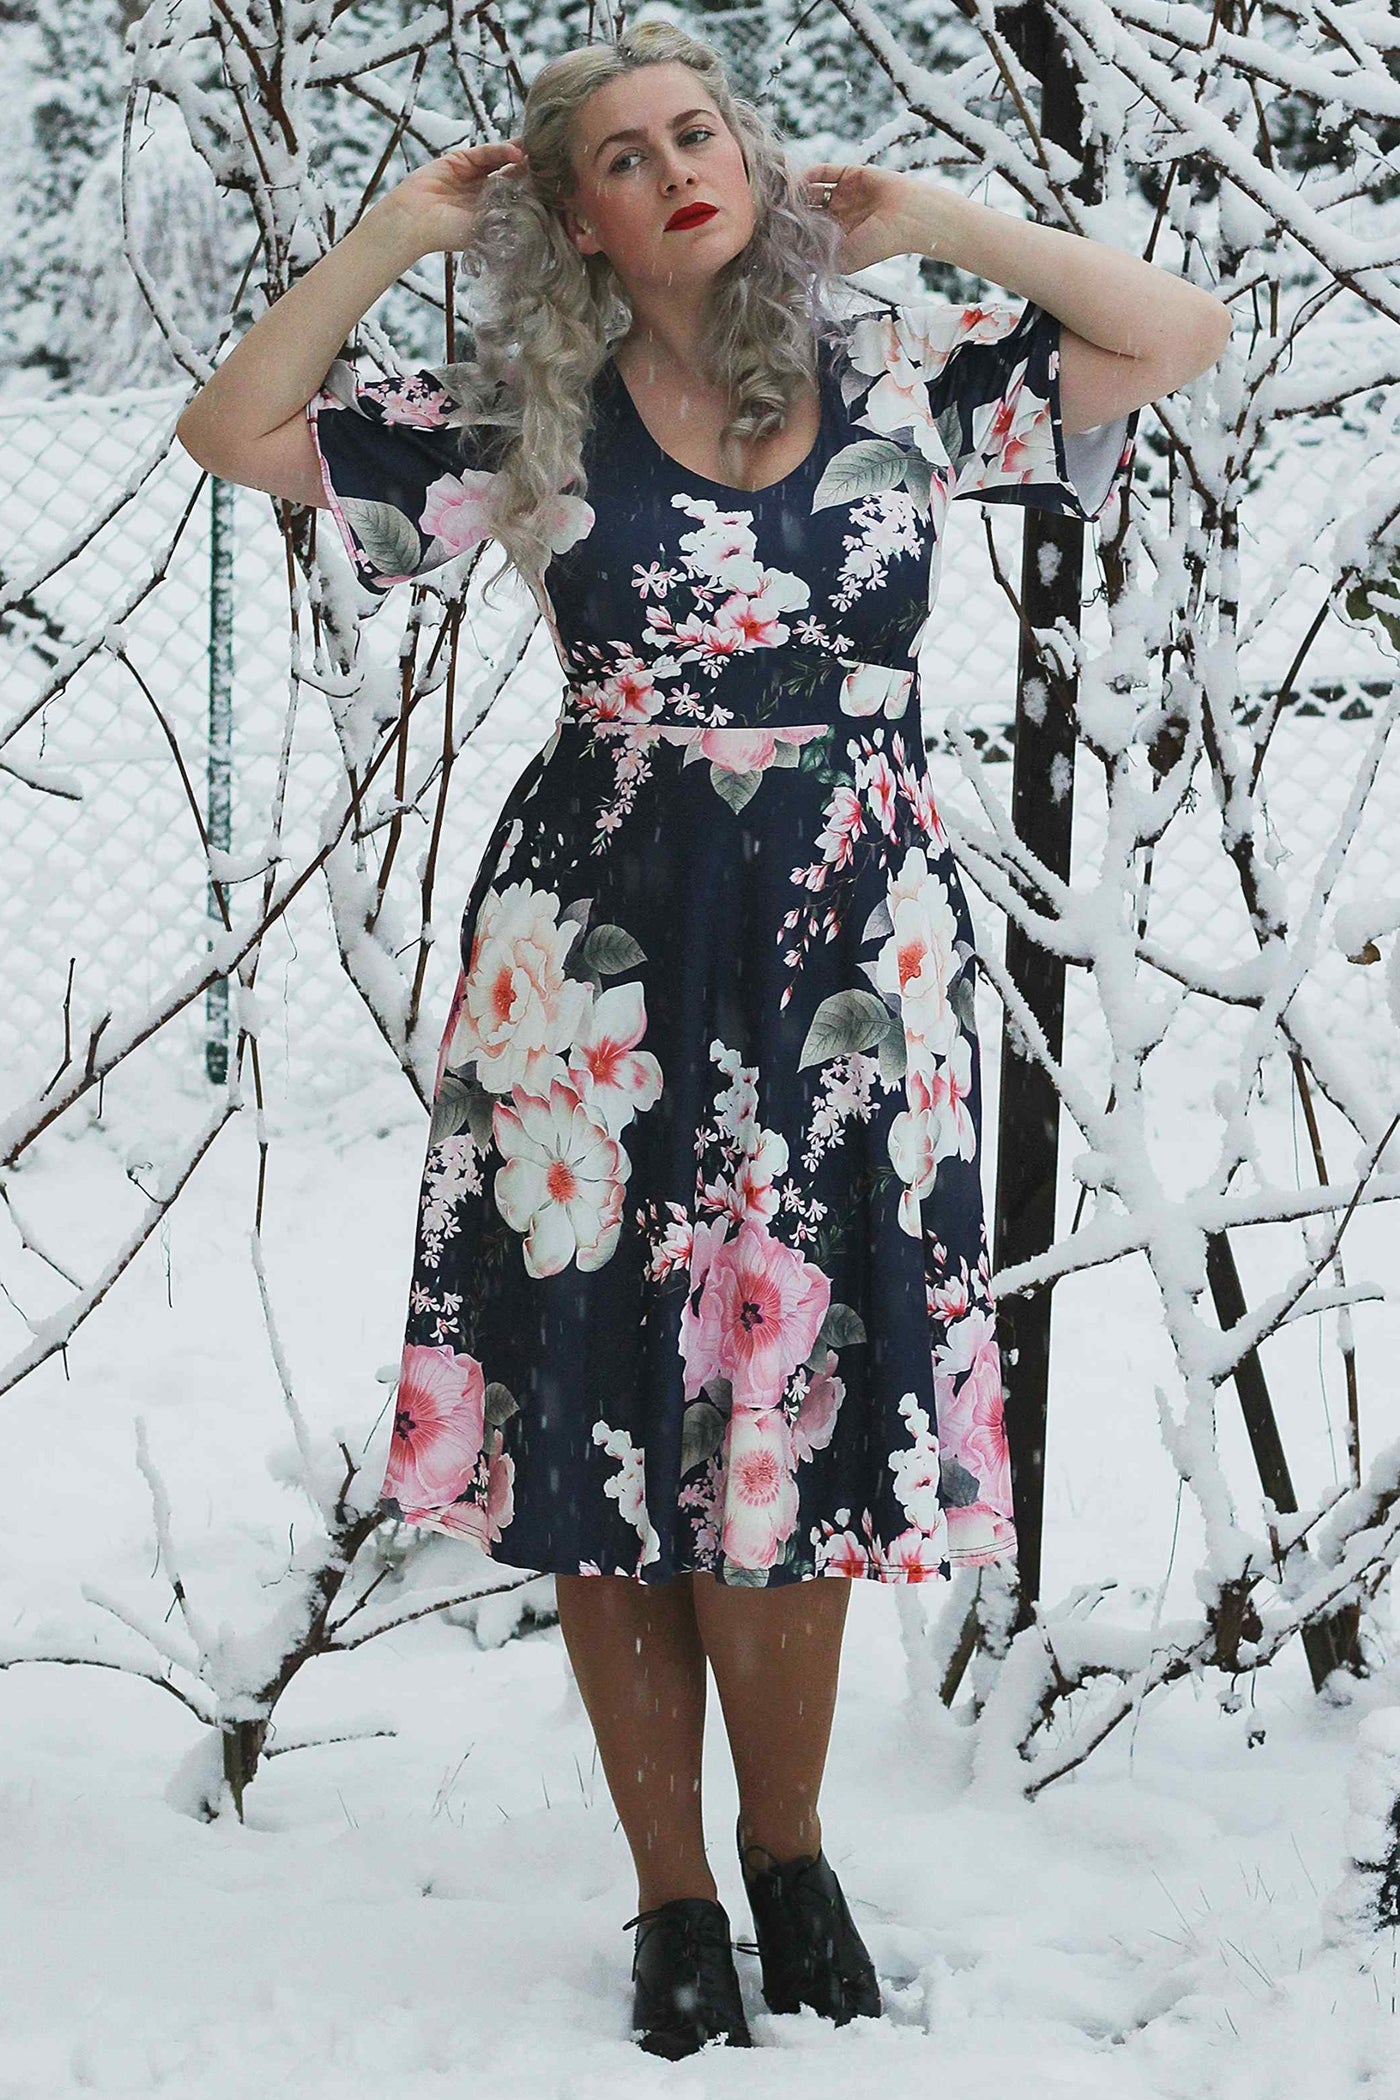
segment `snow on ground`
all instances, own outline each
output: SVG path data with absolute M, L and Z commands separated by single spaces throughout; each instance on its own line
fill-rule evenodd
M 310 1667 L 278 1712 L 287 1730 L 394 1727 L 397 1735 L 296 1752 L 267 1764 L 248 1797 L 247 1823 L 200 1824 L 165 1797 L 199 1725 L 152 1685 L 93 1670 L 32 1667 L 0 1673 L 7 1755 L 0 1781 L 0 2100 L 165 2094 L 200 2100 L 498 2093 L 520 2100 L 674 2094 L 806 2100 L 815 2079 L 864 2094 L 897 2085 L 978 2100 L 1400 2095 L 1395 1936 L 1328 1946 L 1329 1903 L 1345 1869 L 1346 1788 L 1361 1714 L 1400 1703 L 1400 1665 L 1335 1701 L 1317 1701 L 1293 1652 L 1224 1713 L 1210 1682 L 1157 1696 L 1082 1768 L 1028 1804 L 968 1790 L 967 1735 L 957 1721 L 909 1712 L 895 1592 L 856 1585 L 823 1810 L 826 1842 L 884 1978 L 887 2018 L 846 2028 L 763 2009 L 755 1961 L 739 1956 L 757 2049 L 658 2065 L 628 2039 L 634 1882 L 556 1627 L 486 1650 L 462 1626 L 430 1620 Z M 101 1625 L 78 1585 L 94 1581 L 157 1618 L 166 1611 L 132 1425 L 140 1414 L 170 1492 L 187 1583 L 206 1614 L 242 1631 L 269 1613 L 289 1540 L 310 1514 L 266 1467 L 289 1441 L 247 1252 L 256 1146 L 249 1116 L 222 1136 L 169 1222 L 68 1351 L 10 1397 L 7 1520 L 0 1548 L 0 1632 L 13 1641 Z M 319 1430 L 341 1425 L 362 1446 L 386 1396 L 373 1374 L 396 1358 L 424 1128 L 403 1081 L 387 1077 L 324 1118 L 274 1136 L 265 1245 L 269 1279 L 298 1396 Z M 1168 1369 L 1144 1272 L 1071 1281 L 1057 1298 L 1047 1592 L 1111 1574 L 1122 1586 L 1103 1608 L 1142 1623 L 1168 1574 L 1166 1610 L 1189 1610 L 1196 1535 L 1185 1503 L 1174 1555 L 1175 1483 L 1158 1443 L 1151 1383 Z M 150 1127 L 195 1120 L 199 1104 L 129 1075 L 109 1088 L 102 1127 L 44 1139 L 18 1185 L 36 1228 L 61 1216 L 73 1260 L 106 1248 L 134 1201 L 120 1166 Z M 1332 1477 L 1314 1333 L 1302 1322 L 1265 1349 L 1297 1475 L 1308 1488 Z M 713 1862 L 737 1937 L 751 1936 L 732 1847 L 734 1786 L 713 1696 L 705 1789 Z M 1381 1442 L 1395 1338 L 1389 1307 L 1357 1313 L 1365 1435 Z M 1360 1210 L 1347 1241 L 1350 1277 L 1385 1276 L 1394 1238 L 1383 1211 Z M 1246 1288 L 1280 1271 L 1259 1235 L 1240 1236 Z M 1329 1326 L 1325 1366 L 1335 1423 L 1340 1378 Z M 1220 1409 L 1227 1452 L 1238 1436 L 1229 1392 Z

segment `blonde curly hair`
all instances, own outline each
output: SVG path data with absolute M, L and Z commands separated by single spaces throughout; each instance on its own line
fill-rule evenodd
M 574 119 L 587 98 L 603 84 L 647 65 L 679 61 L 697 75 L 741 149 L 755 206 L 755 230 L 745 248 L 717 271 L 699 345 L 704 370 L 734 405 L 718 441 L 723 472 L 738 484 L 739 446 L 781 428 L 800 389 L 816 377 L 816 344 L 838 321 L 840 229 L 828 214 L 808 205 L 779 138 L 756 108 L 732 92 L 722 58 L 713 48 L 669 22 L 647 20 L 610 41 L 574 48 L 545 65 L 528 88 L 520 136 L 529 172 L 490 181 L 461 260 L 473 336 L 468 357 L 452 371 L 452 385 L 479 462 L 496 473 L 491 499 L 492 534 L 505 554 L 490 583 L 513 567 L 535 590 L 551 557 L 547 517 L 560 493 L 587 494 L 581 454 L 590 423 L 592 381 L 633 322 L 631 305 L 606 255 L 581 256 L 563 228 L 562 207 L 572 200 L 577 181 L 571 155 Z

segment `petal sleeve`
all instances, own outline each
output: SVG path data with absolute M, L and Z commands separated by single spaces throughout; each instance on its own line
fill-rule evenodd
M 314 440 L 328 506 L 360 582 L 383 597 L 393 584 L 424 575 L 488 538 L 487 506 L 493 474 L 480 467 L 480 431 L 446 420 L 462 413 L 449 385 L 452 367 L 428 368 L 367 382 L 344 360 L 336 360 L 305 411 Z
M 1060 388 L 1060 319 L 1031 301 L 1020 310 L 1005 302 L 945 309 L 940 323 L 931 327 L 919 312 L 900 317 L 924 355 L 932 411 L 953 462 L 952 496 L 1046 509 L 1095 523 L 1118 492 L 1130 486 L 1140 409 L 1082 432 L 1066 435 L 1062 427 Z

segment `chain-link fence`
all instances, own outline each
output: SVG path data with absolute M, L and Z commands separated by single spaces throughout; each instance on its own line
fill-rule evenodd
M 18 770 L 0 772 L 0 931 L 8 988 L 0 1013 L 0 1061 L 10 1102 L 38 1088 L 63 1055 L 65 1015 L 135 1015 L 204 955 L 211 929 L 206 864 L 190 797 L 207 807 L 211 671 L 211 491 L 177 443 L 160 456 L 181 395 L 174 391 L 7 407 L 0 415 L 7 483 L 0 515 L 0 568 L 10 582 L 85 532 L 153 458 L 158 462 L 138 493 L 43 586 L 11 608 L 0 628 L 9 712 L 38 693 L 72 645 L 101 627 L 194 502 L 166 572 L 114 635 L 130 664 L 101 648 L 7 750 Z M 922 659 L 925 732 L 944 805 L 970 823 L 985 821 L 945 728 L 955 710 L 972 734 L 993 793 L 1007 796 L 1017 626 L 987 558 L 984 520 L 990 521 L 1003 566 L 1014 576 L 1022 514 L 1011 508 L 958 503 L 950 513 L 939 598 Z M 266 936 L 259 971 L 264 1073 L 273 1117 L 315 1117 L 394 1062 L 341 965 L 323 884 L 314 884 Z M 1299 900 L 1342 811 L 1372 714 L 1392 689 L 1391 667 L 1369 635 L 1332 620 L 1311 651 L 1309 671 L 1273 737 L 1263 776 L 1272 855 Z M 261 864 L 290 705 L 287 558 L 270 499 L 244 489 L 231 491 L 231 864 Z M 1342 431 L 1312 450 L 1281 434 L 1254 504 L 1242 560 L 1242 602 L 1271 608 L 1241 653 L 1251 705 L 1262 704 L 1281 682 L 1326 586 L 1306 557 L 1353 462 Z M 550 732 L 561 678 L 542 627 L 453 773 L 443 842 L 425 1011 L 442 1010 L 456 963 L 456 923 L 490 826 L 513 780 Z M 1221 969 L 1256 949 L 1202 768 L 1197 804 L 1174 821 L 1152 861 L 1149 923 L 1155 939 Z M 282 847 L 293 865 L 313 851 L 321 814 L 343 772 L 325 699 L 307 686 L 296 697 Z M 1333 946 L 1319 968 L 1351 1055 L 1391 1058 L 1379 970 L 1356 966 Z M 1400 770 L 1387 759 L 1335 895 L 1339 904 L 1388 879 Z M 1201 1100 L 1224 1071 L 1232 1034 L 1230 1008 L 1187 997 L 1170 1036 Z M 205 1089 L 209 1012 L 197 1001 L 142 1052 L 183 1095 Z M 1075 790 L 1075 880 L 1087 880 L 1103 839 L 1100 769 L 1081 756 Z M 1070 972 L 1067 1037 L 1081 1071 L 1103 1058 L 1093 984 Z M 395 658 L 410 597 L 405 588 L 364 629 L 363 646 L 382 664 Z M 1106 641 L 1106 615 L 1093 598 L 1094 538 L 1087 534 L 1085 638 L 1095 648 Z M 473 607 L 465 633 L 485 647 L 506 617 Z M 973 893 L 982 941 L 1000 949 L 999 914 Z M 986 1064 L 994 1062 L 996 1014 L 983 1009 Z M 26 760 L 43 771 L 44 791 L 23 779 Z M 1137 500 L 1152 501 L 1145 456 Z

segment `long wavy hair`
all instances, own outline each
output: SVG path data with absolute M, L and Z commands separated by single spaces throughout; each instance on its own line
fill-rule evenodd
M 647 65 L 679 61 L 697 76 L 741 148 L 756 210 L 750 242 L 715 274 L 699 346 L 703 371 L 733 406 L 718 443 L 723 472 L 738 484 L 739 446 L 781 428 L 804 383 L 816 377 L 816 342 L 836 326 L 839 308 L 841 230 L 827 213 L 808 205 L 780 138 L 756 108 L 732 92 L 721 56 L 711 47 L 667 21 L 645 21 L 609 41 L 573 48 L 544 66 L 528 87 L 520 135 L 529 169 L 489 178 L 462 260 L 472 337 L 468 358 L 453 371 L 453 387 L 479 463 L 495 472 L 489 511 L 492 535 L 506 555 L 487 587 L 513 567 L 536 593 L 551 556 L 551 524 L 561 494 L 586 495 L 582 451 L 590 423 L 592 382 L 633 321 L 631 302 L 606 255 L 581 256 L 564 229 L 562 209 L 574 196 L 573 125 L 585 100 L 603 84 Z

